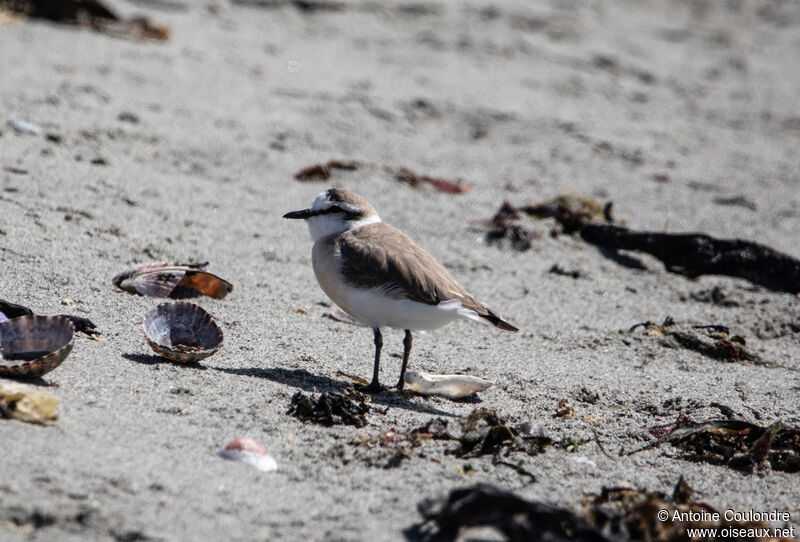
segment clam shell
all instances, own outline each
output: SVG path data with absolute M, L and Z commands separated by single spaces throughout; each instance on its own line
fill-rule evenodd
M 217 299 L 222 299 L 234 289 L 231 283 L 205 270 L 207 263 L 193 264 L 180 264 L 169 262 L 157 262 L 139 266 L 133 269 L 122 272 L 112 278 L 112 283 L 117 287 L 123 290 L 145 296 L 178 298 L 185 297 L 194 297 L 201 294 Z
M 404 381 L 408 389 L 423 395 L 439 395 L 453 399 L 459 399 L 487 389 L 492 386 L 493 382 L 469 375 L 438 375 L 412 371 L 407 371 L 404 377 Z
M 227 443 L 224 447 L 217 451 L 217 455 L 226 459 L 245 462 L 265 472 L 275 471 L 279 468 L 275 460 L 259 442 L 249 437 L 239 437 Z
M 0 323 L 0 376 L 27 378 L 39 377 L 51 371 L 63 362 L 72 349 L 74 334 L 73 324 L 68 318 L 59 316 L 20 316 Z
M 189 302 L 167 302 L 159 305 L 148 312 L 144 319 L 143 330 L 148 343 L 155 352 L 168 359 L 179 362 L 195 362 L 210 356 L 219 350 L 223 343 L 223 334 L 212 316 L 200 307 Z

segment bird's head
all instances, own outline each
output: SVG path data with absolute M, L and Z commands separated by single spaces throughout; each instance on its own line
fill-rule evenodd
M 311 237 L 315 241 L 330 235 L 341 233 L 355 227 L 376 222 L 381 220 L 374 208 L 362 197 L 352 192 L 342 189 L 332 188 L 318 194 L 309 208 L 284 214 L 284 218 L 293 219 L 303 219 L 307 220 Z

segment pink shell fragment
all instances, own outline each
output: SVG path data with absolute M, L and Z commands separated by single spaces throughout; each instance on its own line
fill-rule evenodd
M 247 463 L 265 472 L 269 472 L 277 470 L 277 464 L 264 447 L 257 441 L 248 437 L 240 437 L 231 441 L 218 451 L 217 455 L 223 458 Z

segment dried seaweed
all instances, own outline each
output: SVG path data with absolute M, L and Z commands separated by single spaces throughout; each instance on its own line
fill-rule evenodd
M 433 418 L 424 425 L 410 430 L 402 430 L 394 428 L 383 431 L 372 437 L 358 436 L 350 443 L 357 446 L 378 447 L 388 450 L 388 458 L 383 468 L 392 468 L 397 466 L 404 460 L 412 457 L 415 449 L 420 447 L 424 441 L 436 439 L 453 439 L 447 431 L 448 421 L 441 418 Z
M 292 396 L 290 405 L 287 414 L 316 423 L 327 426 L 342 424 L 362 427 L 368 424 L 367 415 L 371 408 L 366 401 L 366 397 L 362 395 L 356 400 L 350 398 L 351 392 L 346 395 L 342 393 L 330 392 L 324 392 L 316 398 L 299 391 Z
M 451 194 L 462 194 L 470 191 L 472 186 L 460 182 L 416 173 L 404 167 L 374 166 L 387 171 L 400 181 L 416 188 L 424 184 L 429 185 L 439 192 Z M 356 170 L 368 164 L 351 160 L 334 160 L 312 165 L 299 170 L 294 176 L 295 180 L 306 182 L 328 180 L 332 175 L 334 170 Z
M 479 484 L 471 487 L 455 489 L 443 500 L 427 499 L 419 503 L 418 509 L 423 518 L 423 522 L 404 531 L 408 540 L 437 541 L 456 541 L 462 530 L 478 527 L 493 527 L 500 532 L 511 542 L 610 542 L 605 536 L 585 519 L 571 511 L 542 501 L 528 501 L 509 491 L 486 484 Z
M 469 528 L 491 527 L 500 532 L 509 542 L 684 542 L 689 540 L 688 529 L 716 529 L 719 535 L 736 529 L 739 536 L 731 534 L 730 539 L 745 541 L 790 542 L 791 529 L 774 528 L 759 518 L 749 518 L 747 513 L 725 514 L 706 503 L 695 500 L 690 487 L 681 476 L 671 493 L 619 487 L 602 489 L 601 493 L 588 495 L 583 499 L 582 514 L 547 502 L 526 500 L 507 490 L 484 484 L 452 490 L 447 497 L 440 499 L 425 499 L 417 505 L 423 521 L 403 531 L 407 539 L 428 542 L 461 540 L 460 535 Z M 775 513 L 776 518 L 789 518 L 789 513 Z M 720 539 L 709 536 L 692 540 L 709 540 Z
M 325 180 L 331 177 L 332 170 L 336 169 L 347 170 L 357 170 L 360 164 L 358 162 L 349 160 L 338 160 L 332 159 L 325 163 L 321 163 L 306 167 L 297 172 L 294 176 L 295 179 L 301 181 L 314 181 Z
M 491 219 L 484 223 L 488 230 L 486 236 L 487 242 L 494 243 L 508 241 L 514 249 L 521 251 L 530 250 L 533 240 L 540 234 L 522 224 L 522 219 L 525 215 L 538 219 L 554 218 L 559 226 L 551 231 L 552 236 L 562 233 L 573 233 L 588 224 L 597 221 L 613 221 L 611 202 L 603 204 L 591 199 L 568 194 L 563 194 L 553 199 L 517 206 L 505 201 Z
M 648 253 L 661 260 L 669 271 L 683 274 L 691 278 L 711 274 L 739 277 L 772 290 L 793 293 L 800 293 L 800 260 L 755 242 L 738 239 L 719 239 L 700 233 L 673 233 L 637 231 L 609 224 L 587 224 L 581 230 L 581 236 L 585 241 L 611 249 L 634 250 Z
M 583 503 L 583 515 L 591 523 L 612 539 L 619 542 L 649 541 L 670 542 L 683 542 L 689 540 L 688 529 L 716 529 L 721 538 L 724 528 L 748 530 L 753 535 L 729 536 L 733 540 L 748 541 L 787 542 L 794 539 L 765 535 L 765 533 L 776 534 L 770 525 L 762 521 L 739 520 L 737 514 L 730 520 L 715 508 L 706 503 L 693 500 L 694 492 L 681 476 L 670 494 L 630 488 L 603 488 L 600 494 L 586 496 Z M 690 540 L 710 540 L 721 539 L 709 536 L 700 538 L 696 537 Z
M 568 195 L 562 195 L 549 200 L 518 207 L 506 201 L 488 222 L 487 242 L 494 242 L 501 239 L 510 239 L 513 248 L 523 251 L 530 248 L 534 232 L 522 226 L 519 221 L 523 213 L 539 219 L 554 218 L 564 233 L 579 233 L 584 241 L 612 250 L 629 250 L 645 252 L 661 260 L 669 271 L 683 274 L 691 278 L 711 274 L 739 277 L 772 290 L 800 294 L 800 260 L 756 242 L 739 239 L 718 239 L 702 233 L 669 233 L 632 230 L 614 223 L 611 201 L 603 205 L 592 199 Z
M 134 16 L 127 18 L 120 18 L 115 11 L 99 0 L 0 0 L 0 7 L 33 18 L 40 18 L 64 24 L 79 25 L 109 34 L 143 40 L 151 40 L 164 41 L 169 40 L 171 32 L 168 26 L 155 24 L 148 17 L 140 16 Z
M 764 469 L 768 466 L 775 470 L 790 472 L 800 472 L 800 427 L 787 427 L 778 422 L 766 427 L 742 420 L 729 419 L 695 422 L 682 413 L 674 424 L 651 427 L 649 431 L 657 440 L 627 453 L 629 455 L 669 443 L 682 451 L 682 459 L 727 466 L 733 469 L 748 472 Z
M 398 466 L 400 462 L 413 456 L 414 450 L 422 446 L 425 441 L 440 440 L 458 442 L 457 446 L 445 452 L 461 458 L 473 458 L 488 455 L 493 455 L 493 464 L 508 466 L 534 480 L 535 476 L 520 466 L 499 459 L 508 456 L 513 452 L 523 452 L 532 456 L 544 452 L 547 446 L 553 442 L 545 434 L 541 425 L 531 422 L 512 427 L 494 411 L 486 409 L 475 409 L 468 415 L 459 420 L 461 431 L 460 435 L 451 432 L 448 421 L 440 418 L 431 418 L 425 425 L 409 429 L 391 428 L 370 437 L 359 435 L 350 443 L 357 446 L 380 447 L 388 452 L 389 458 L 383 466 L 387 468 Z M 563 441 L 557 444 L 567 449 L 567 445 Z
M 410 185 L 415 187 L 423 183 L 431 185 L 434 189 L 440 192 L 452 194 L 460 194 L 469 192 L 472 188 L 468 185 L 460 182 L 418 174 L 406 168 L 400 168 L 395 175 L 397 179 Z
M 564 418 L 573 418 L 576 414 L 574 409 L 570 402 L 567 398 L 562 398 L 559 402 L 554 416 Z
M 547 445 L 551 444 L 552 440 L 548 436 L 524 433 L 506 423 L 505 419 L 499 416 L 495 411 L 481 408 L 473 410 L 470 414 L 461 419 L 462 433 L 457 439 L 460 445 L 450 452 L 460 457 L 467 458 L 488 455 L 507 454 L 511 452 L 521 451 L 531 455 L 537 455 L 544 452 Z
M 669 315 L 660 325 L 649 321 L 635 324 L 628 329 L 628 333 L 633 333 L 638 327 L 643 327 L 646 335 L 656 337 L 663 346 L 670 348 L 691 350 L 713 359 L 728 362 L 748 362 L 756 365 L 768 367 L 780 367 L 794 370 L 794 368 L 765 360 L 746 346 L 746 339 L 738 335 L 731 335 L 729 329 L 725 326 L 715 324 L 686 326 L 677 324 Z
M 560 225 L 565 233 L 572 233 L 579 230 L 589 224 L 597 222 L 613 222 L 612 212 L 613 202 L 603 204 L 593 199 L 570 194 L 562 194 L 553 199 L 522 206 L 519 210 L 528 215 L 539 219 L 554 218 Z

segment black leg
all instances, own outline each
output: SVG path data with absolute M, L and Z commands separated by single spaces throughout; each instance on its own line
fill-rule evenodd
M 382 335 L 379 328 L 373 328 L 374 336 L 375 353 L 373 373 L 372 382 L 363 390 L 372 393 L 377 393 L 385 389 L 379 384 L 379 368 L 381 351 L 383 344 Z
M 405 336 L 403 341 L 404 349 L 403 358 L 400 376 L 397 386 L 398 390 L 403 390 L 404 386 L 404 378 L 407 367 L 411 349 L 412 345 L 412 337 L 411 330 L 405 329 Z

